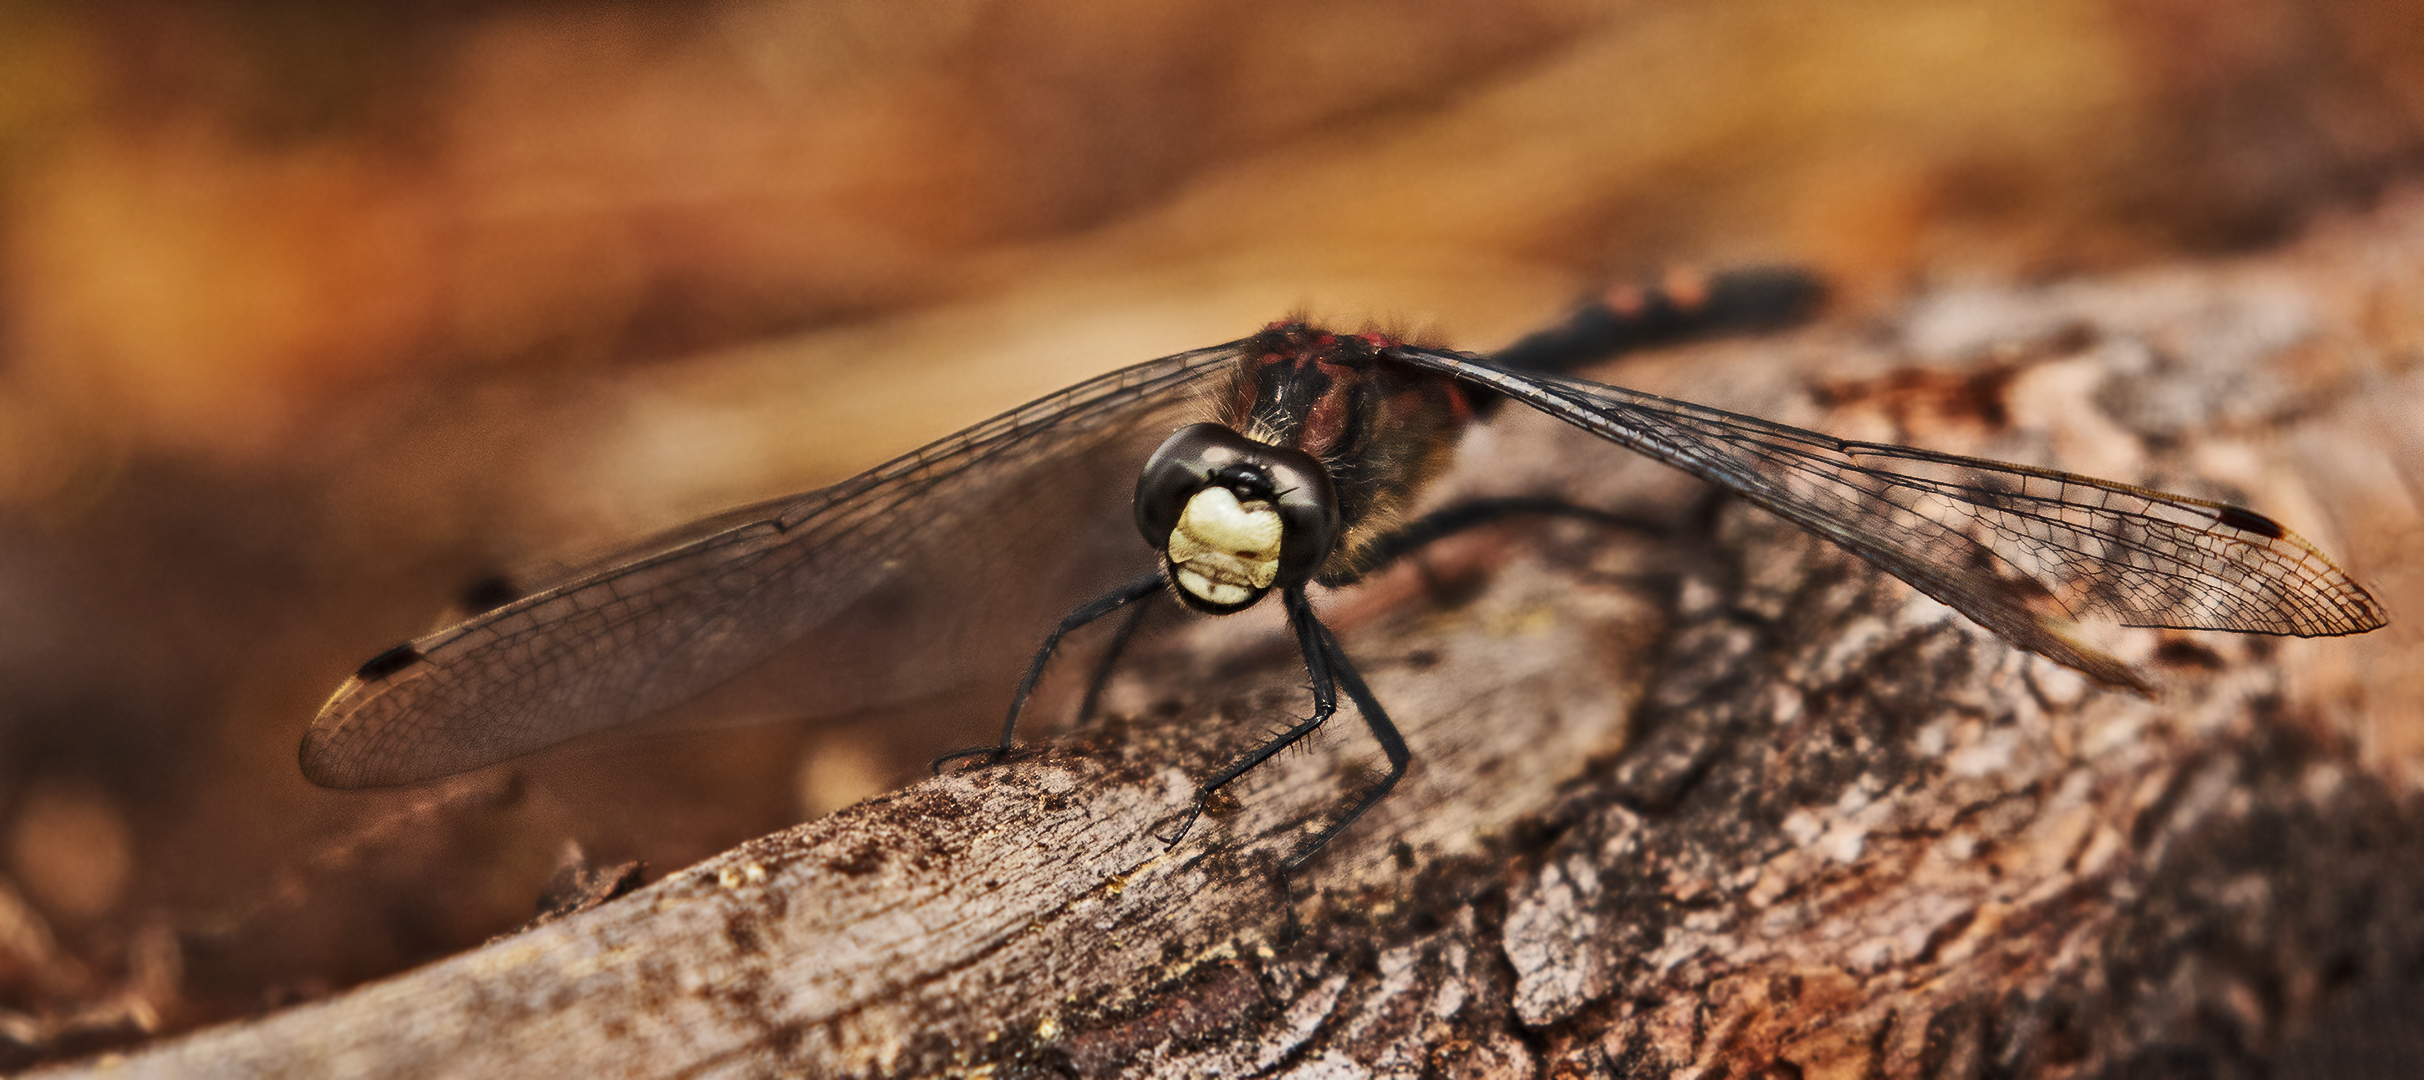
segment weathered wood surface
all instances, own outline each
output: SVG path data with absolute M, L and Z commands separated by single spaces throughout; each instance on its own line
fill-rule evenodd
M 1107 720 L 1003 765 L 946 776 L 750 844 L 601 907 L 340 997 L 55 1074 L 131 1076 L 1378 1075 L 1505 1076 L 2081 1075 L 2144 1069 L 2170 1075 L 2351 1075 L 2388 1035 L 2361 1019 L 2412 1002 L 2424 961 L 2424 689 L 2405 622 L 2364 639 L 2307 642 L 2135 631 L 2118 640 L 2161 688 L 2154 700 L 2110 692 L 2012 650 L 1907 588 L 1781 524 L 1546 422 L 1516 416 L 1476 439 L 1455 483 L 1470 491 L 1559 489 L 1663 516 L 1665 536 L 1533 523 L 1457 539 L 1421 563 L 1321 603 L 1417 754 L 1408 783 L 1284 893 L 1271 870 L 1379 758 L 1350 713 L 1324 739 L 1251 775 L 1175 848 L 1161 844 L 1200 775 L 1306 706 L 1297 659 L 1267 624 L 1209 623 L 1174 633 L 1113 684 Z M 1605 374 L 1612 380 L 1854 435 L 2043 463 L 2253 503 L 2337 554 L 2401 618 L 2417 610 L 2419 400 L 2424 400 L 2424 206 L 2411 202 L 2255 260 L 2047 286 L 1933 290 L 1886 319 L 1640 359 Z

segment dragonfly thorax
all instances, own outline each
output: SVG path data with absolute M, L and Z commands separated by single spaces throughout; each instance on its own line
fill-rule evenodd
M 1204 423 L 1180 429 L 1155 452 L 1139 476 L 1135 502 L 1136 521 L 1146 541 L 1163 554 L 1163 571 L 1183 603 L 1208 613 L 1230 613 L 1251 606 L 1271 589 L 1301 585 L 1312 578 L 1336 545 L 1340 531 L 1338 502 L 1327 469 L 1305 452 L 1258 442 L 1221 425 Z

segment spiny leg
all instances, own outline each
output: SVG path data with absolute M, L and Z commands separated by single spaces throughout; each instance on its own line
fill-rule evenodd
M 1390 763 L 1389 771 L 1369 788 L 1353 808 L 1325 829 L 1305 849 L 1282 864 L 1282 874 L 1292 874 L 1316 857 L 1336 838 L 1388 795 L 1407 771 L 1411 756 L 1402 736 L 1355 669 L 1335 637 L 1326 626 L 1315 623 L 1321 645 L 1334 667 L 1333 674 L 1355 705 Z
M 1389 762 L 1389 771 L 1369 787 L 1349 811 L 1325 828 L 1306 848 L 1280 865 L 1283 878 L 1304 866 L 1391 792 L 1410 766 L 1411 755 L 1403 737 L 1353 665 L 1333 633 L 1314 614 L 1301 586 L 1283 594 L 1291 625 L 1295 627 L 1313 686 L 1316 707 L 1313 716 L 1277 735 L 1204 782 L 1184 823 L 1164 842 L 1174 844 L 1184 837 L 1214 792 L 1306 736 L 1335 714 L 1337 688 L 1343 687 Z M 1425 515 L 1375 542 L 1365 572 L 1370 572 L 1444 537 L 1521 514 L 1560 516 L 1655 534 L 1667 531 L 1663 525 L 1650 520 L 1533 495 L 1472 500 Z
M 1345 584 L 1379 569 L 1429 544 L 1464 531 L 1525 514 L 1565 517 L 1661 537 L 1672 530 L 1652 519 L 1581 506 L 1550 497 L 1508 496 L 1473 500 L 1437 510 L 1377 539 L 1367 550 L 1366 564 L 1355 576 L 1323 581 L 1325 585 Z M 1312 617 L 1308 608 L 1305 618 L 1312 622 L 1335 679 L 1355 705 L 1390 764 L 1389 772 L 1372 785 L 1348 812 L 1321 832 L 1307 848 L 1282 864 L 1282 876 L 1292 874 L 1318 856 L 1336 838 L 1388 795 L 1406 772 L 1412 756 L 1399 731 L 1352 664 L 1332 632 Z
M 1129 615 L 1120 625 L 1097 665 L 1077 714 L 1077 722 L 1081 725 L 1092 719 L 1116 664 L 1154 606 L 1149 602 L 1139 602 L 1134 604 Z
M 1336 686 L 1329 669 L 1328 652 L 1321 644 L 1323 629 L 1312 612 L 1302 584 L 1287 587 L 1281 595 L 1291 626 L 1295 629 L 1311 682 L 1314 704 L 1313 715 L 1270 739 L 1203 782 L 1185 819 L 1172 835 L 1158 838 L 1173 846 L 1185 836 L 1204 809 L 1209 799 L 1228 783 L 1304 738 L 1336 712 Z
M 1012 748 L 1016 724 L 1024 707 L 1048 662 L 1064 636 L 1114 611 L 1154 594 L 1162 587 L 1163 576 L 1158 571 L 1121 585 L 1071 611 L 1048 636 L 1037 652 L 1014 691 L 997 745 L 971 748 L 950 753 L 936 759 L 931 765 L 937 774 L 949 762 L 972 756 L 988 755 L 995 761 Z

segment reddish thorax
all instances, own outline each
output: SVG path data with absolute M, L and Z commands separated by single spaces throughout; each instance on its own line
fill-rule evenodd
M 1273 323 L 1243 352 L 1231 386 L 1212 397 L 1217 415 L 1210 418 L 1259 441 L 1310 453 L 1328 468 L 1337 487 L 1345 535 L 1320 576 L 1326 578 L 1356 570 L 1367 542 L 1400 521 L 1422 486 L 1446 467 L 1457 438 L 1476 413 L 1473 393 L 1458 381 L 1390 359 L 1386 351 L 1399 343 L 1380 333 L 1336 334 L 1297 322 Z

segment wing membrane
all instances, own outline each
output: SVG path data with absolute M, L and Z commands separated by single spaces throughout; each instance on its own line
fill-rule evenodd
M 1564 375 L 1507 371 L 1470 356 L 1400 348 L 1398 358 L 1493 388 L 1569 423 L 1701 477 L 1850 550 L 2018 645 L 2114 685 L 2146 689 L 2130 666 L 2088 644 L 2078 632 L 2077 620 L 2098 616 L 2125 625 L 2313 636 L 2359 633 L 2385 624 L 2380 604 L 2308 542 L 2252 510 L 2082 476 L 1883 444 L 1853 441 Z
M 1132 533 L 1130 499 L 1137 463 L 1196 405 L 1190 387 L 1232 362 L 1234 342 L 1132 366 L 1038 400 L 825 489 L 719 515 L 565 574 L 547 589 L 414 640 L 368 664 L 324 706 L 302 745 L 303 769 L 316 782 L 341 788 L 411 783 L 489 764 L 677 706 L 780 654 L 806 667 L 798 716 L 829 715 L 917 693 L 906 683 L 981 678 L 1014 669 L 1053 619 L 1082 598 L 1149 570 L 1152 554 Z

